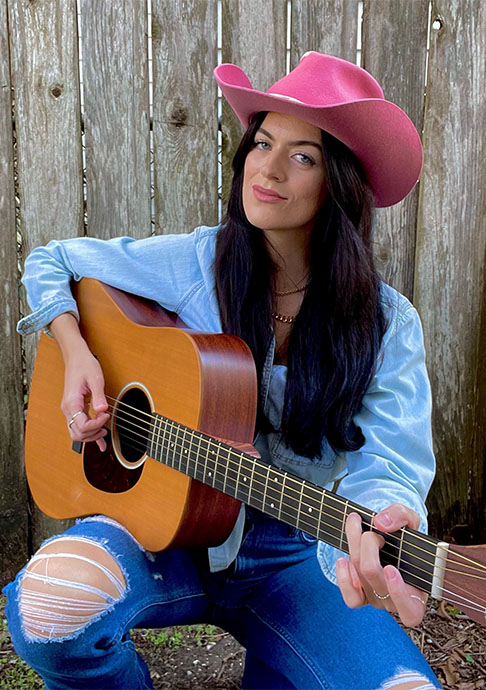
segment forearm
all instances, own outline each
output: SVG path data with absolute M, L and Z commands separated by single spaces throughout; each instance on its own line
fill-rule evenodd
M 80 331 L 77 320 L 71 313 L 65 312 L 56 317 L 49 325 L 49 329 L 59 346 L 65 363 L 67 363 L 76 353 L 83 352 L 89 349 Z

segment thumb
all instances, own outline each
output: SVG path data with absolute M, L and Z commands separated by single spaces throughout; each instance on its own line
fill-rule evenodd
M 104 391 L 104 381 L 103 376 L 96 376 L 90 381 L 91 399 L 91 403 L 92 407 L 95 412 L 105 412 L 108 408 L 108 403 L 105 396 Z

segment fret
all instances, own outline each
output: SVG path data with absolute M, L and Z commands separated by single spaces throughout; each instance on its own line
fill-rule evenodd
M 222 482 L 218 475 L 218 463 L 217 465 L 218 454 L 215 448 L 216 447 L 216 442 L 208 441 L 207 448 L 207 458 L 205 464 L 205 471 L 204 482 L 216 488 L 220 489 L 222 485 Z
M 299 528 L 311 535 L 316 537 L 318 533 L 317 526 L 320 514 L 320 499 L 322 492 L 321 488 L 303 482 L 302 484 L 300 505 Z
M 404 530 L 402 529 L 401 531 L 399 549 L 397 560 L 397 568 L 400 569 L 402 556 L 403 544 Z
M 181 460 L 180 456 L 182 444 L 180 435 L 182 430 L 180 426 L 174 423 L 173 428 L 174 454 L 174 469 L 180 471 L 180 460 Z
M 281 513 L 282 505 L 282 489 L 279 476 L 270 465 L 267 468 L 267 475 L 265 480 L 264 497 L 264 512 L 276 518 Z
M 186 471 L 187 475 L 193 478 L 195 477 L 196 470 L 196 466 L 198 454 L 196 448 L 199 443 L 199 435 L 194 433 L 191 434 L 192 438 L 188 450 L 187 458 Z M 195 440 L 197 443 L 196 445 Z
M 323 490 L 321 494 L 320 504 L 319 508 L 319 512 L 317 528 L 317 537 L 320 538 L 321 530 L 321 522 L 323 518 L 324 514 L 324 502 L 326 494 L 327 493 Z
M 299 495 L 298 510 L 297 508 L 298 516 L 297 515 L 299 523 L 301 519 L 302 500 L 303 496 L 304 485 L 305 484 L 301 483 Z
M 239 458 L 236 453 L 222 445 L 221 450 L 223 453 L 223 461 L 225 464 L 225 487 L 224 492 L 234 497 L 237 493 L 240 464 Z
M 160 435 L 160 420 L 157 415 L 154 415 L 154 419 L 152 436 L 148 453 L 150 457 L 157 459 L 157 452 L 156 452 L 158 444 L 158 438 Z
M 255 476 L 255 471 L 256 467 L 260 472 L 260 465 L 256 463 L 252 463 L 250 480 L 249 493 L 249 504 L 253 507 L 263 511 L 263 502 L 260 496 L 258 491 L 254 491 L 253 487 Z
M 159 433 L 159 437 L 161 440 L 159 446 L 159 454 L 158 459 L 162 462 L 169 462 L 169 446 L 168 448 L 169 435 L 167 430 L 167 426 L 168 422 L 167 418 L 163 417 L 164 418 L 160 418 Z M 166 447 L 164 452 L 164 442 Z
M 228 459 L 227 457 L 225 464 L 224 462 L 225 469 L 224 474 L 223 485 L 222 489 L 223 493 L 227 493 L 227 487 L 226 489 L 228 477 Z M 218 453 L 218 461 L 221 465 L 220 452 L 221 454 L 221 443 L 219 444 Z
M 203 457 L 205 461 L 206 454 L 204 452 L 204 443 L 206 443 L 205 439 L 201 436 L 199 436 L 199 440 L 198 445 L 197 454 L 195 458 L 195 464 L 194 477 L 201 481 L 203 480 L 204 472 L 201 466 L 201 461 Z
M 245 458 L 244 454 L 242 452 L 240 455 L 241 461 L 236 460 L 236 453 L 234 453 L 235 457 L 235 461 L 237 462 L 237 474 L 235 483 L 234 492 L 232 495 L 236 497 L 237 496 L 239 495 L 240 487 L 240 478 L 241 472 L 242 462 Z
M 284 504 L 284 497 L 285 493 L 287 476 L 287 472 L 285 472 L 282 477 L 281 486 L 280 501 L 280 505 L 277 517 L 277 519 L 281 519 L 282 508 Z
M 175 465 L 179 456 L 180 448 L 180 441 L 179 439 L 180 429 L 179 425 L 173 424 L 172 427 L 173 427 L 172 440 L 170 444 L 171 448 L 173 452 L 173 463 L 172 465 L 175 470 Z
M 298 527 L 299 523 L 299 501 L 297 497 L 296 485 L 298 487 L 299 483 L 292 476 L 286 475 L 285 492 L 282 499 L 281 519 L 290 525 Z
M 345 551 L 348 552 L 347 544 L 346 542 L 346 546 L 344 549 L 344 540 L 346 539 L 345 530 L 345 524 L 347 516 L 347 511 L 349 503 L 349 502 L 350 501 L 346 500 L 342 519 L 341 536 L 340 534 L 339 548 L 341 551 Z
M 179 458 L 178 469 L 180 472 L 184 472 L 187 465 L 187 458 L 186 458 L 188 450 L 187 449 L 187 442 L 186 435 L 189 430 L 185 427 L 181 427 L 182 433 L 180 444 Z
M 207 466 L 209 458 L 210 448 L 210 443 L 208 439 L 203 439 L 201 443 L 204 457 L 203 471 L 201 481 L 206 482 L 206 475 L 208 470 Z
M 338 548 L 341 542 L 342 520 L 342 511 L 341 502 L 330 492 L 325 492 L 322 503 L 322 513 L 319 525 L 319 533 L 318 538 Z
M 268 490 L 268 484 L 269 474 L 271 469 L 271 465 L 267 465 L 266 470 L 265 482 L 264 484 L 262 502 L 262 510 L 266 511 L 267 494 Z
M 250 487 L 251 473 L 253 465 L 253 461 L 250 465 L 243 453 L 241 455 L 242 461 L 240 465 L 238 476 L 239 477 L 238 486 L 238 490 L 236 496 L 238 499 L 245 503 L 250 503 Z M 243 462 L 244 459 L 247 462 Z
M 266 499 L 265 512 L 280 520 L 282 510 L 283 496 L 283 486 L 285 479 L 285 473 L 278 474 L 272 466 L 268 466 L 268 472 L 265 489 Z

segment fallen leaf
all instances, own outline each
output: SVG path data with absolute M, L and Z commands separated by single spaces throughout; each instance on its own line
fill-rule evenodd
M 440 667 L 446 679 L 446 683 L 451 686 L 456 686 L 459 677 L 452 658 L 448 658 L 447 663 Z

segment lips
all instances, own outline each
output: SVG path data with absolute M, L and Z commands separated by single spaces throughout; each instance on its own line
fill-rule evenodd
M 253 185 L 252 188 L 253 193 L 256 198 L 261 201 L 273 203 L 286 200 L 286 199 L 273 190 L 262 187 L 258 185 Z

